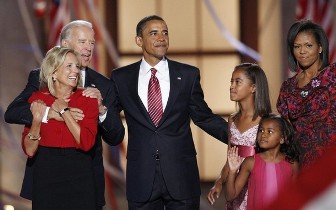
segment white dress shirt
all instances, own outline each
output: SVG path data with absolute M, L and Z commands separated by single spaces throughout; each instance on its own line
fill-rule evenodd
M 81 77 L 81 83 L 83 83 L 79 86 L 84 87 L 85 87 L 85 83 L 86 73 L 85 69 L 83 69 L 80 71 Z
M 138 82 L 138 94 L 142 101 L 142 102 L 147 110 L 148 112 L 148 88 L 149 82 L 151 75 L 151 68 L 155 68 L 157 70 L 156 75 L 157 79 L 158 77 L 161 93 L 162 99 L 163 111 L 164 111 L 167 104 L 168 99 L 170 90 L 170 81 L 168 63 L 165 57 L 158 64 L 153 67 L 151 66 L 142 58 L 142 61 L 140 66 Z

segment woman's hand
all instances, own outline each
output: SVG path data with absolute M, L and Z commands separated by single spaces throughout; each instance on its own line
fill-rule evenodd
M 40 123 L 41 122 L 42 122 L 43 117 L 45 113 L 47 107 L 45 103 L 41 100 L 36 100 L 32 102 L 30 108 L 31 111 L 33 116 L 33 120 Z

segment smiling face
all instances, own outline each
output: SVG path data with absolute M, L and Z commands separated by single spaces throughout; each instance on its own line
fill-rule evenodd
M 265 119 L 260 123 L 258 132 L 257 137 L 257 141 L 260 148 L 265 149 L 269 149 L 279 147 L 281 146 L 279 145 L 284 143 L 284 140 L 282 132 L 280 127 L 277 121 L 272 119 Z
M 317 42 L 313 34 L 309 32 L 300 32 L 296 37 L 294 41 L 293 54 L 302 69 L 307 69 L 313 66 L 317 68 L 318 69 L 319 68 L 321 63 L 320 54 L 322 51 L 322 47 Z
M 62 46 L 67 47 L 73 49 L 78 53 L 79 53 L 81 58 L 82 64 L 83 67 L 87 67 L 91 61 L 95 44 L 94 33 L 93 29 L 83 26 L 77 26 L 79 27 L 74 27 L 71 31 L 69 37 L 66 37 L 68 38 L 62 40 Z
M 230 88 L 230 100 L 234 101 L 239 102 L 247 98 L 254 97 L 253 93 L 255 92 L 255 85 L 251 83 L 253 82 L 246 76 L 246 69 L 240 68 L 239 68 L 234 71 L 233 71 L 230 83 L 231 83 Z
M 169 43 L 168 28 L 165 22 L 160 20 L 149 20 L 145 25 L 142 31 L 142 35 L 140 36 L 136 36 L 136 44 L 140 47 L 142 48 L 144 58 L 151 66 L 155 66 L 166 54 L 169 46 Z
M 66 56 L 64 61 L 58 69 L 53 73 L 53 77 L 55 81 L 55 85 L 58 86 L 69 86 L 73 88 L 77 86 L 79 78 L 80 66 L 78 59 L 74 53 L 69 52 Z

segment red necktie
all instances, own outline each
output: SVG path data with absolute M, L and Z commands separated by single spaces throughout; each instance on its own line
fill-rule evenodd
M 156 127 L 157 126 L 158 126 L 160 120 L 163 114 L 163 110 L 161 92 L 159 82 L 156 76 L 155 75 L 157 71 L 156 69 L 152 68 L 151 71 L 151 77 L 149 81 L 148 90 L 148 111 L 151 118 Z

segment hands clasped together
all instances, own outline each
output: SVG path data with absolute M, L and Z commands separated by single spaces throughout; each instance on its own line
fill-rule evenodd
M 48 119 L 54 119 L 58 121 L 64 121 L 62 117 L 59 114 L 60 111 L 67 107 L 70 100 L 69 98 L 60 98 L 55 100 L 51 107 L 51 108 L 48 113 Z M 34 120 L 41 122 L 45 113 L 47 107 L 45 103 L 41 100 L 36 100 L 32 102 L 30 109 L 33 115 Z M 104 113 L 104 110 L 103 99 L 100 92 L 97 88 L 88 87 L 83 91 L 83 95 L 87 97 L 93 98 L 97 98 L 99 110 L 99 113 Z M 70 110 L 71 115 L 76 121 L 83 120 L 84 116 L 84 114 L 82 110 L 74 107 L 70 107 L 69 112 Z

